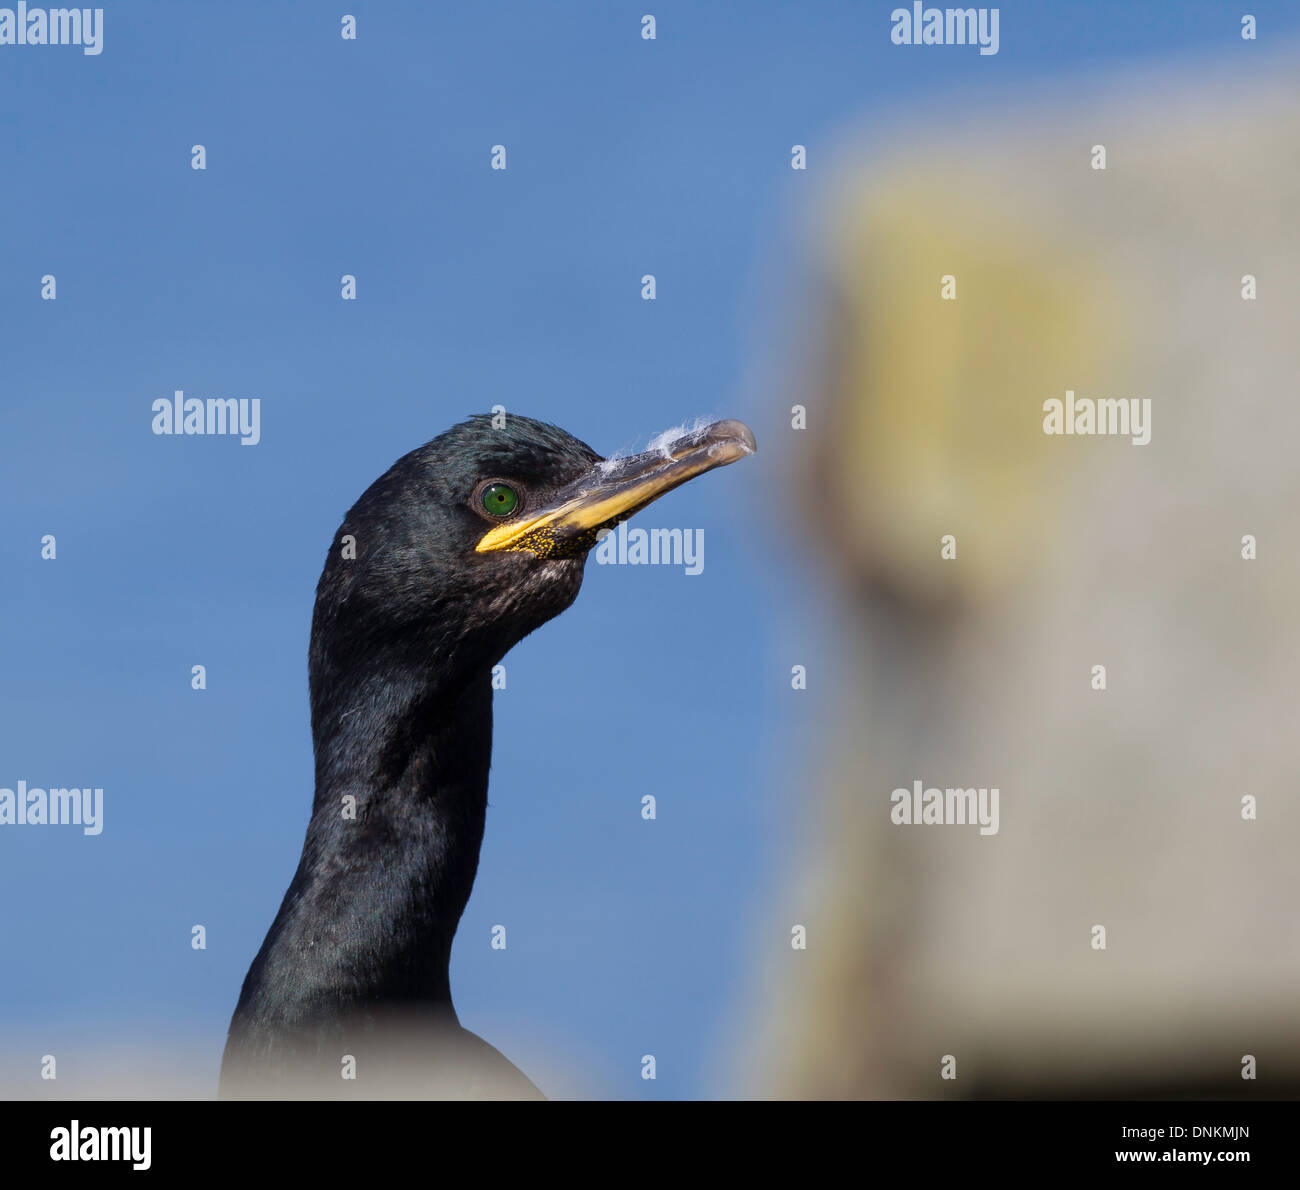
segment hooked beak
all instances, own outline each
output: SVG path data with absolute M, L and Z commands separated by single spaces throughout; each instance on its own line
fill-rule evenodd
M 596 542 L 600 531 L 610 529 L 674 488 L 707 471 L 733 462 L 756 451 L 756 442 L 749 428 L 737 420 L 722 420 L 686 434 L 657 449 L 624 458 L 601 461 L 537 510 L 528 510 L 523 516 L 492 528 L 477 544 L 476 551 L 529 551 L 542 558 L 568 557 L 587 552 Z

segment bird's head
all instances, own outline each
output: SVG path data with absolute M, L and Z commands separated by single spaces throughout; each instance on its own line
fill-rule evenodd
M 401 458 L 361 496 L 337 532 L 318 587 L 311 652 L 313 704 L 320 684 L 335 685 L 344 674 L 374 671 L 365 658 L 434 666 L 446 681 L 492 666 L 521 638 L 571 605 L 580 588 L 586 556 L 601 534 L 687 480 L 753 452 L 755 438 L 741 422 L 721 421 L 663 440 L 641 454 L 607 460 L 560 428 L 519 415 L 474 416 Z

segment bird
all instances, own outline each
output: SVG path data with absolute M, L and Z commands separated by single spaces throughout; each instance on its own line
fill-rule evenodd
M 448 974 L 453 939 L 472 890 L 484 834 L 492 741 L 492 670 L 518 641 L 571 606 L 579 591 L 588 553 L 607 531 L 682 483 L 755 452 L 755 437 L 741 421 L 721 420 L 656 438 L 643 453 L 606 458 L 556 425 L 500 412 L 470 417 L 399 459 L 360 496 L 336 531 L 316 589 L 308 661 L 315 792 L 301 857 L 277 914 L 245 978 L 229 1029 L 218 1082 L 220 1098 L 540 1098 L 536 1085 L 494 1047 L 459 1024 Z

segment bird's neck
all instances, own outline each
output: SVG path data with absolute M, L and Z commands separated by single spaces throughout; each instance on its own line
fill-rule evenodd
M 451 942 L 473 885 L 484 828 L 491 745 L 491 684 L 487 672 L 449 690 L 429 690 L 423 674 L 396 675 L 390 668 L 382 676 L 383 697 L 375 697 L 365 684 L 312 709 L 316 752 L 316 791 L 313 812 L 297 873 L 246 982 L 236 1020 L 263 1021 L 269 1030 L 318 1025 L 384 1009 L 442 1012 L 454 1021 L 449 982 Z

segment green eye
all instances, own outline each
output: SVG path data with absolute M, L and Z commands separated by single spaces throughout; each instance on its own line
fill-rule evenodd
M 505 483 L 495 483 L 488 486 L 484 491 L 482 497 L 483 505 L 487 512 L 495 516 L 507 516 L 515 511 L 519 503 L 519 497 L 515 490 Z

